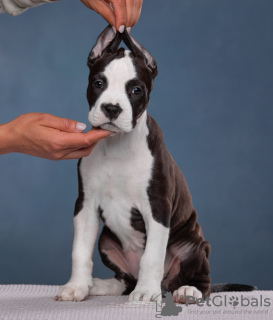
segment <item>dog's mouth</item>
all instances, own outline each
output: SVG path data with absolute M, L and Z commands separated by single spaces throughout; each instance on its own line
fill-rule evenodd
M 118 127 L 118 126 L 111 122 L 107 122 L 109 123 L 105 123 L 104 125 L 109 125 L 115 128 L 121 129 Z
M 123 130 L 118 127 L 118 126 L 111 122 L 106 122 L 108 123 L 105 123 L 97 127 L 98 128 L 99 128 L 110 131 L 117 132 L 123 132 Z

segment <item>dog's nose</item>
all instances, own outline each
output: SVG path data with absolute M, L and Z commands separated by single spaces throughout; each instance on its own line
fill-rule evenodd
M 102 110 L 106 117 L 110 119 L 111 120 L 117 119 L 119 115 L 122 111 L 121 107 L 119 105 L 107 104 L 103 104 L 101 107 Z

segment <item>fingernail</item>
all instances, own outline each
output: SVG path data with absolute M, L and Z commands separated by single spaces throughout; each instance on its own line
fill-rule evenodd
M 86 124 L 78 122 L 76 125 L 76 129 L 80 131 L 84 131 L 86 128 Z
M 22 12 L 19 10 L 14 10 L 11 14 L 12 16 L 16 16 L 20 14 Z
M 123 26 L 122 24 L 119 28 L 119 32 L 122 33 L 124 32 L 125 28 L 124 24 Z
M 127 30 L 128 33 L 130 33 L 131 29 L 131 27 L 128 27 Z
M 116 33 L 116 29 L 113 25 L 112 28 L 114 32 L 115 33 Z
M 113 133 L 109 136 L 112 137 L 110 136 L 115 136 L 116 134 L 117 133 Z

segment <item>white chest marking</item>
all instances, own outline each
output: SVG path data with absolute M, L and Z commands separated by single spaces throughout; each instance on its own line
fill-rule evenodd
M 81 171 L 86 199 L 88 198 L 94 207 L 91 209 L 96 210 L 100 206 L 103 211 L 103 216 L 106 221 L 106 225 L 118 236 L 122 243 L 124 250 L 137 250 L 143 248 L 144 240 L 144 234 L 132 228 L 130 221 L 132 207 L 137 208 L 142 214 L 144 221 L 151 215 L 151 209 L 147 194 L 147 188 L 151 177 L 153 162 L 153 158 L 147 144 L 146 138 L 148 134 L 148 130 L 146 122 L 147 116 L 146 111 L 139 119 L 135 129 L 128 133 L 118 133 L 114 136 L 110 137 L 99 142 L 90 155 L 82 160 Z

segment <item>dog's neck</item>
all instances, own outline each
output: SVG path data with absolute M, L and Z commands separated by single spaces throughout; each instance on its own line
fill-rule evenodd
M 115 133 L 107 138 L 100 141 L 105 153 L 109 156 L 118 157 L 124 157 L 126 154 L 131 155 L 140 151 L 144 144 L 147 145 L 147 136 L 149 132 L 147 125 L 147 119 L 148 115 L 146 109 L 138 120 L 136 125 L 132 131 L 126 133 L 124 132 L 119 132 Z

